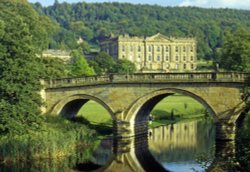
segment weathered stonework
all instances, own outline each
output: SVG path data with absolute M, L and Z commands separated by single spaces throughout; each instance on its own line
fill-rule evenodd
M 181 38 L 167 37 L 159 33 L 150 37 L 143 38 L 141 37 L 131 37 L 127 35 L 121 35 L 117 37 L 112 37 L 106 40 L 102 40 L 100 44 L 101 48 L 101 51 L 104 51 L 111 55 L 115 60 L 121 59 L 125 59 L 129 60 L 135 64 L 138 71 L 147 72 L 158 72 L 181 71 L 190 71 L 195 70 L 196 66 L 196 40 L 193 38 Z
M 112 117 L 114 122 L 114 129 L 118 137 L 128 137 L 142 134 L 147 132 L 147 127 L 148 117 L 150 112 L 156 104 L 164 98 L 174 93 L 178 93 L 192 97 L 204 105 L 215 121 L 218 125 L 217 134 L 217 139 L 226 140 L 234 140 L 235 123 L 238 117 L 245 107 L 245 103 L 242 97 L 242 91 L 245 86 L 245 82 L 246 74 L 218 73 L 219 74 L 209 73 L 177 73 L 172 74 L 151 74 L 129 75 L 117 75 L 109 76 L 66 79 L 48 81 L 44 84 L 45 88 L 45 94 L 44 98 L 46 103 L 46 113 L 68 115 L 76 115 L 81 106 L 89 100 L 93 100 L 105 107 Z

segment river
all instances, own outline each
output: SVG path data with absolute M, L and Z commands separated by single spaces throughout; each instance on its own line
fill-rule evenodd
M 138 138 L 133 138 L 121 141 L 114 141 L 111 139 L 106 139 L 98 141 L 98 145 L 94 151 L 85 150 L 81 152 L 77 152 L 73 155 L 65 159 L 59 161 L 45 160 L 37 162 L 21 163 L 17 163 L 10 165 L 2 166 L 0 164 L 0 171 L 5 172 L 30 171 L 56 171 L 117 171 L 121 172 L 138 171 L 164 171 L 181 172 L 196 171 L 201 172 L 209 165 L 214 156 L 215 134 L 215 128 L 211 121 L 201 120 L 194 120 L 190 121 L 184 122 L 166 126 L 162 126 L 149 130 L 148 138 L 144 137 Z

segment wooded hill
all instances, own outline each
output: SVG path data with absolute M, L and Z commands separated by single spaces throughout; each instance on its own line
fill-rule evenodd
M 43 7 L 38 3 L 32 5 L 41 14 L 45 14 L 61 25 L 57 30 L 55 36 L 50 41 L 50 48 L 66 48 L 73 49 L 76 45 L 76 41 L 79 37 L 83 37 L 88 42 L 92 45 L 98 45 L 98 40 L 111 34 L 116 35 L 126 33 L 138 36 L 150 36 L 159 32 L 167 36 L 186 37 L 196 37 L 198 44 L 198 58 L 210 59 L 214 57 L 215 50 L 223 44 L 223 40 L 226 32 L 233 32 L 241 28 L 250 28 L 250 10 L 222 9 L 208 9 L 193 7 L 166 7 L 147 5 L 134 5 L 126 3 L 86 3 L 84 2 L 72 4 L 64 3 L 60 3 L 56 0 L 53 6 Z

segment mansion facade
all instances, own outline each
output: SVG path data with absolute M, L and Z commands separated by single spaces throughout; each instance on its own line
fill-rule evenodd
M 192 71 L 196 69 L 196 58 L 197 60 L 196 51 L 196 40 L 193 38 L 179 38 L 167 37 L 159 33 L 150 37 L 143 38 L 139 37 L 131 37 L 127 35 L 122 35 L 117 37 L 113 37 L 104 40 L 100 42 L 101 51 L 103 51 L 109 54 L 116 60 L 121 59 L 125 59 L 129 60 L 135 64 L 138 71 L 145 72 L 155 72 Z

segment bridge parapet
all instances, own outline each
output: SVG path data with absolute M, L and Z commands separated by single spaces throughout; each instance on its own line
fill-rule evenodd
M 47 89 L 48 88 L 67 87 L 81 85 L 97 84 L 101 83 L 105 83 L 110 82 L 110 79 L 108 75 L 103 75 L 105 76 L 87 76 L 79 78 L 65 78 L 59 79 L 45 80 L 44 85 Z
M 52 88 L 65 87 L 87 85 L 110 83 L 133 82 L 153 82 L 151 83 L 158 82 L 247 82 L 247 81 L 249 77 L 249 73 L 229 72 L 222 72 L 218 73 L 212 72 L 195 72 L 191 73 L 146 73 L 124 74 L 114 74 L 99 76 L 87 76 L 79 78 L 68 78 L 48 80 L 45 80 L 44 85 L 47 88 Z

